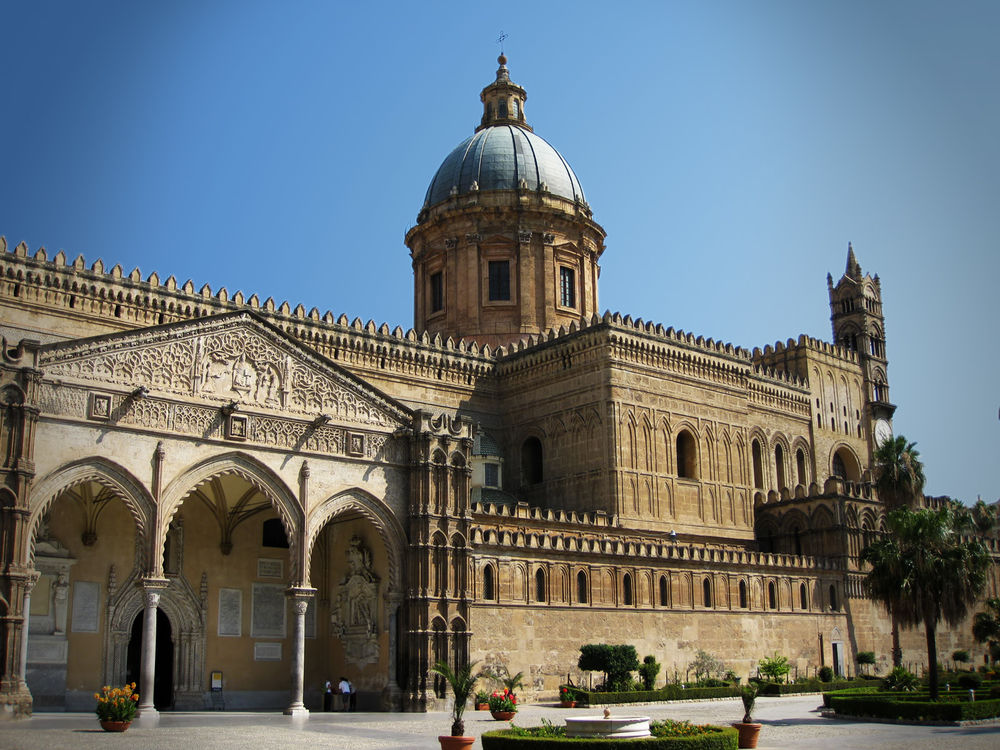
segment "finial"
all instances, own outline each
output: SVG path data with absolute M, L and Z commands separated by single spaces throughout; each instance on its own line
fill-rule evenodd
M 500 46 L 501 57 L 505 56 L 504 55 L 504 48 L 503 44 L 505 39 L 509 37 L 502 29 L 496 41 Z M 506 63 L 506 59 L 502 59 L 501 64 Z

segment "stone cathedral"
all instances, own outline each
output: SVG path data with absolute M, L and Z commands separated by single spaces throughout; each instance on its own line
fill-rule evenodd
M 566 674 L 585 684 L 576 667 L 580 644 L 628 642 L 682 675 L 698 648 L 709 651 L 745 676 L 762 656 L 781 651 L 802 672 L 823 665 L 851 673 L 858 650 L 890 655 L 890 621 L 861 591 L 860 548 L 883 527 L 884 508 L 870 482 L 873 447 L 893 430 L 880 279 L 863 271 L 850 247 L 843 276 L 828 279 L 832 339 L 800 338 L 749 350 L 598 307 L 599 262 L 606 242 L 574 170 L 527 122 L 525 89 L 512 82 L 503 55 L 494 81 L 483 89 L 481 123 L 441 162 L 406 239 L 414 274 L 414 327 L 409 331 L 196 284 L 0 241 L 0 716 L 93 708 L 93 692 L 105 684 L 140 683 L 142 713 L 174 708 L 273 709 L 296 715 L 319 707 L 323 682 L 345 675 L 356 685 L 361 709 L 426 710 L 445 694 L 428 670 L 435 661 L 475 659 L 527 675 L 527 699 L 552 699 Z M 941 628 L 939 650 L 973 646 L 968 630 Z M 924 655 L 922 632 L 903 632 L 907 661 Z M 999 594 L 995 568 L 989 594 Z

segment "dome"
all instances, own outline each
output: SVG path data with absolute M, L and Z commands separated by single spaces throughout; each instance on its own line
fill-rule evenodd
M 573 201 L 585 202 L 584 192 L 573 170 L 559 152 L 541 137 L 518 125 L 510 124 L 498 124 L 483 128 L 457 146 L 445 159 L 437 171 L 426 193 L 424 205 L 430 207 L 450 197 L 454 193 L 460 195 L 476 190 L 513 190 L 525 187 L 530 190 L 537 190 L 542 187 L 551 194 Z

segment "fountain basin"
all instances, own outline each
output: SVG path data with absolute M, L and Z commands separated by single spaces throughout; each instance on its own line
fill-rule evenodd
M 597 717 L 569 717 L 565 719 L 566 725 L 566 737 L 571 738 L 628 738 L 647 737 L 651 736 L 649 727 L 650 717 L 622 717 L 614 716 L 609 718 Z

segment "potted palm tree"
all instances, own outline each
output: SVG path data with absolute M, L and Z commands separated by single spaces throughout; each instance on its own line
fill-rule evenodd
M 733 723 L 733 727 L 738 730 L 738 748 L 756 748 L 762 724 L 753 722 L 752 715 L 758 690 L 754 684 L 748 684 L 741 689 L 741 697 L 745 712 L 742 722 Z
M 451 688 L 454 699 L 452 711 L 452 719 L 451 734 L 438 737 L 442 750 L 461 750 L 465 748 L 471 748 L 476 738 L 471 736 L 465 736 L 465 727 L 463 717 L 466 706 L 480 675 L 473 672 L 477 662 L 471 662 L 454 670 L 443 660 L 437 662 L 430 670 L 443 677 Z

